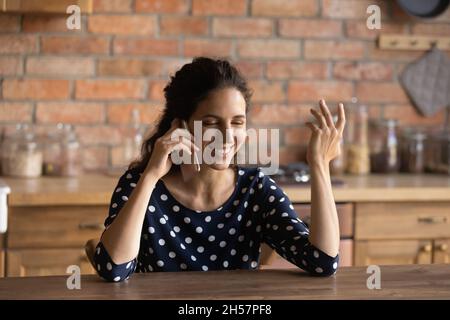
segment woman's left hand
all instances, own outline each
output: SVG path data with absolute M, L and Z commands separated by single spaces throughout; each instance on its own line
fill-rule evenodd
M 320 112 L 314 109 L 309 110 L 319 123 L 316 124 L 311 122 L 307 122 L 306 125 L 311 129 L 312 133 L 307 150 L 307 160 L 310 166 L 318 164 L 328 165 L 330 161 L 340 155 L 341 151 L 340 144 L 342 137 L 345 124 L 345 115 L 343 103 L 339 103 L 338 110 L 338 119 L 335 125 L 331 113 L 323 99 L 319 102 L 320 108 Z

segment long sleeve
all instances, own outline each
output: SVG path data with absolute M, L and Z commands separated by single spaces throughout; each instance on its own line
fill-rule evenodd
M 122 281 L 129 278 L 130 275 L 135 271 L 137 263 L 137 259 L 135 259 L 125 263 L 117 265 L 112 260 L 106 249 L 100 240 L 95 250 L 94 259 L 97 273 L 103 278 L 108 281 Z M 128 170 L 120 178 L 111 198 L 108 217 L 106 219 L 104 224 L 106 229 L 114 220 L 120 212 L 120 211 L 130 196 L 139 178 L 139 174 Z
M 276 185 L 274 181 L 266 176 L 262 176 L 260 184 L 262 185 L 262 207 L 267 208 L 263 214 L 263 240 L 281 256 L 292 263 L 313 275 L 322 276 L 329 276 L 334 274 L 337 270 L 339 259 L 339 255 L 333 258 L 314 246 L 309 241 L 309 233 L 308 226 L 302 221 L 298 217 L 287 195 Z

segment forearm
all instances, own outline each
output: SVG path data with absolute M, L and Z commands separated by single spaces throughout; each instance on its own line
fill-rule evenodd
M 329 165 L 325 163 L 319 163 L 311 165 L 311 212 L 310 235 L 310 242 L 315 246 L 330 256 L 334 257 L 338 254 L 340 237 L 339 232 L 339 227 L 336 207 L 332 190 L 330 174 L 329 169 Z
M 133 259 L 137 256 L 139 250 L 142 227 L 147 208 L 148 202 L 154 187 L 157 181 L 152 175 L 143 173 L 130 197 L 112 223 L 104 232 L 101 239 L 104 247 L 105 247 L 114 263 L 119 264 L 124 263 Z

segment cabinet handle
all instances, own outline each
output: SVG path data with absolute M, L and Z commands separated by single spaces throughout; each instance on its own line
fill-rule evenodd
M 430 244 L 426 244 L 428 245 L 423 246 L 421 250 L 423 252 L 431 252 L 432 250 L 432 246 Z
M 80 230 L 102 230 L 104 228 L 102 223 L 80 223 L 78 227 L 79 227 Z
M 446 244 L 441 244 L 438 246 L 438 250 L 441 251 L 447 251 L 448 247 L 448 245 Z
M 447 217 L 436 217 L 430 216 L 428 217 L 420 217 L 416 220 L 420 223 L 432 224 L 445 223 L 447 222 Z

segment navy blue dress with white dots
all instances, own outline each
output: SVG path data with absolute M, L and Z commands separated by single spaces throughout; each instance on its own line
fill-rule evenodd
M 259 168 L 237 168 L 238 178 L 234 192 L 222 206 L 212 211 L 198 211 L 187 208 L 177 201 L 168 190 L 161 179 L 157 182 L 149 200 L 141 234 L 139 254 L 136 259 L 122 264 L 115 264 L 101 242 L 97 245 L 94 260 L 98 274 L 107 281 L 121 281 L 129 278 L 133 272 L 175 271 L 196 271 L 246 269 L 257 269 L 261 252 L 260 245 L 265 242 L 284 258 L 313 275 L 328 276 L 336 273 L 339 256 L 332 257 L 315 247 L 308 241 L 309 231 L 307 225 L 298 218 L 288 197 L 270 177 L 264 175 Z M 106 228 L 114 221 L 139 180 L 141 173 L 135 169 L 129 169 L 122 175 L 112 196 L 109 214 L 105 221 Z

